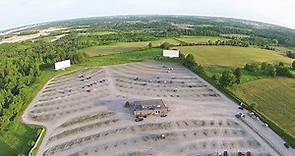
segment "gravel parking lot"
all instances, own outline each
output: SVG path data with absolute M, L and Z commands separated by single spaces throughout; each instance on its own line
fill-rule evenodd
M 42 89 L 23 115 L 23 120 L 27 123 L 41 125 L 47 128 L 47 133 L 38 151 L 38 155 L 69 155 L 73 156 L 86 155 L 116 155 L 120 156 L 149 155 L 169 156 L 174 155 L 215 155 L 219 152 L 228 151 L 229 155 L 237 155 L 239 151 L 245 153 L 249 151 L 254 155 L 265 156 L 278 155 L 265 141 L 244 123 L 233 116 L 237 113 L 237 106 L 232 104 L 222 95 L 202 79 L 182 66 L 174 64 L 150 61 L 144 62 L 110 66 L 94 69 L 87 69 L 71 74 L 55 78 L 49 81 L 46 86 Z M 162 99 L 169 108 L 168 117 L 149 116 L 140 122 L 135 122 L 133 114 L 124 105 L 126 101 L 156 99 Z

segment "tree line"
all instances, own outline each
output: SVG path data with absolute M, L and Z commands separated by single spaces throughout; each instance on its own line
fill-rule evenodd
M 247 64 L 242 68 L 237 68 L 233 70 L 228 70 L 224 71 L 220 74 L 215 74 L 211 77 L 216 83 L 223 87 L 226 87 L 231 86 L 235 84 L 240 84 L 241 82 L 241 78 L 243 74 L 243 70 L 253 75 L 268 76 L 274 77 L 277 76 L 288 77 L 292 78 L 294 76 L 293 75 L 290 70 L 295 70 L 295 62 L 294 60 L 291 67 L 286 66 L 285 64 L 281 62 L 278 64 L 272 64 L 264 62 L 260 64 L 257 63 Z
M 1 56 L 0 65 L 0 130 L 5 129 L 11 121 L 13 121 L 16 116 L 21 110 L 24 104 L 26 104 L 30 98 L 31 94 L 30 87 L 38 80 L 42 70 L 45 70 L 49 68 L 52 69 L 55 62 L 67 59 L 71 59 L 71 62 L 74 64 L 82 62 L 88 57 L 83 53 L 76 52 L 78 48 L 84 47 L 83 43 L 79 42 L 76 37 L 72 36 L 68 36 L 61 39 L 56 42 L 50 43 L 41 41 L 32 43 L 32 42 L 21 43 L 7 44 L 0 44 L 0 58 Z

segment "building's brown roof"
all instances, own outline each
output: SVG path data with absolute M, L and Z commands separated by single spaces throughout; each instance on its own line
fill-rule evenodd
M 150 100 L 134 101 L 133 104 L 134 109 L 139 110 L 150 109 L 154 110 L 155 109 L 162 109 L 166 107 L 162 99 L 152 99 Z

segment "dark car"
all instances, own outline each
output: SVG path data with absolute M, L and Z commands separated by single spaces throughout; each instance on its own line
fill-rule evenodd
M 244 108 L 240 106 L 239 105 L 238 109 L 243 110 Z
M 162 115 L 159 116 L 161 117 L 167 117 L 167 115 L 166 114 L 162 114 Z
M 252 156 L 252 154 L 249 150 L 246 155 L 248 156 Z
M 286 143 L 284 143 L 284 145 L 286 148 L 290 148 L 288 144 Z
M 238 156 L 244 156 L 245 154 L 241 152 L 238 152 Z
M 224 151 L 223 154 L 223 156 L 228 156 L 228 152 L 226 151 Z
M 139 122 L 145 120 L 142 118 L 137 118 L 136 117 L 135 122 Z

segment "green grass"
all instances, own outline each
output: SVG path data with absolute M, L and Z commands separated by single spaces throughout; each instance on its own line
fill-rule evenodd
M 176 38 L 176 39 L 189 43 L 208 43 L 209 40 L 215 42 L 213 41 L 222 40 L 227 40 L 227 39 L 219 37 L 203 36 L 183 36 Z
M 144 48 L 148 46 L 149 41 L 144 41 L 146 42 L 123 42 L 113 43 L 109 45 L 98 46 L 94 46 L 80 50 L 80 52 L 84 52 L 89 56 L 91 57 L 96 56 L 114 54 L 112 53 L 129 52 L 139 50 Z M 171 38 L 166 38 L 168 39 L 162 39 L 158 40 L 150 41 L 152 43 L 153 47 L 158 47 L 164 42 L 168 42 L 171 44 L 175 45 L 179 44 L 179 41 L 176 40 Z
M 35 97 L 38 92 L 45 84 L 47 82 L 54 76 L 67 74 L 85 68 L 91 67 L 95 67 L 107 65 L 120 64 L 124 63 L 135 62 L 153 59 L 156 56 L 161 56 L 162 52 L 161 49 L 154 48 L 152 49 L 148 49 L 126 53 L 120 53 L 109 55 L 90 58 L 87 62 L 82 63 L 78 65 L 74 65 L 67 69 L 62 71 L 47 70 L 41 72 L 41 75 L 37 82 L 30 88 L 31 92 L 31 98 L 27 101 L 31 101 Z M 34 145 L 37 139 L 40 132 L 41 132 L 41 128 L 36 126 L 23 124 L 21 121 L 21 114 L 18 114 L 15 121 L 11 122 L 7 130 L 0 131 L 0 156 L 12 156 L 20 154 L 27 155 L 30 150 Z M 29 103 L 23 106 L 23 111 L 27 107 Z
M 295 95 L 295 79 L 278 77 L 274 78 L 264 76 L 259 73 L 255 74 L 242 71 L 241 84 L 229 88 L 232 93 L 249 104 L 253 103 L 257 103 L 257 110 L 291 135 L 295 136 Z M 277 52 L 251 47 L 243 48 L 245 47 L 216 46 L 193 46 L 189 47 L 178 47 L 185 54 L 192 53 L 199 64 L 203 65 L 207 75 L 210 77 L 216 73 L 220 73 L 225 70 L 228 70 L 243 66 L 247 63 L 252 63 L 267 62 L 272 63 L 283 62 L 287 64 L 291 64 L 292 60 L 277 53 Z
M 206 67 L 207 66 L 233 67 L 241 67 L 248 63 L 268 62 L 271 63 L 283 62 L 291 65 L 292 59 L 282 56 L 273 51 L 262 49 L 251 47 L 244 47 L 222 46 L 188 46 L 186 47 L 178 47 L 182 52 L 187 54 L 189 53 L 193 54 L 197 62 Z
M 0 132 L 0 155 L 10 156 L 11 155 L 25 154 L 26 155 L 34 144 L 38 137 L 38 135 L 41 129 L 37 127 L 29 125 L 26 125 L 21 122 L 21 114 L 18 114 L 15 120 L 9 124 L 8 129 Z M 49 79 L 55 75 L 54 71 L 42 71 L 40 77 L 36 83 L 30 87 L 31 99 L 28 99 L 29 102 L 34 98 L 37 93 Z M 28 103 L 22 107 L 23 112 L 26 107 L 27 107 L 29 103 Z
M 87 67 L 102 66 L 116 64 L 121 64 L 125 63 L 142 61 L 146 60 L 150 60 L 157 56 L 161 56 L 162 54 L 162 50 L 158 48 L 151 48 L 153 49 L 148 49 L 136 51 L 129 52 L 123 53 L 116 53 L 111 55 L 99 56 L 91 58 L 86 62 L 78 65 L 76 66 L 83 67 Z
M 146 47 L 148 44 L 148 42 L 121 42 L 117 43 L 114 43 L 110 45 L 96 46 L 94 46 L 87 48 L 79 50 L 82 52 L 85 52 L 87 55 L 91 57 L 96 56 L 103 55 L 107 55 L 115 53 L 124 52 L 128 52 L 140 49 Z
M 295 80 L 290 78 L 264 78 L 258 80 L 252 81 L 235 86 L 230 88 L 235 94 L 244 100 L 248 103 L 257 103 L 257 109 L 261 112 L 268 117 L 278 125 L 292 135 L 295 136 L 295 93 Z
M 41 135 L 40 138 L 40 140 L 37 140 L 40 142 L 36 142 L 35 148 L 32 150 L 32 156 L 36 156 L 40 146 L 41 145 L 44 138 L 46 134 L 46 130 L 45 128 L 43 134 L 41 131 L 39 135 Z
M 233 37 L 244 38 L 249 38 L 250 36 L 249 35 L 241 34 L 222 34 L 221 36 L 229 37 Z
M 99 32 L 95 32 L 91 34 L 98 35 L 105 35 L 114 34 L 117 32 L 107 31 L 97 31 Z

